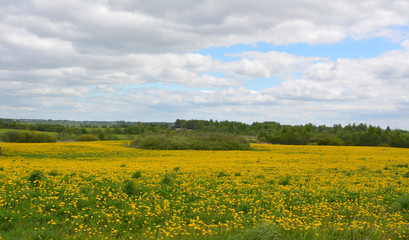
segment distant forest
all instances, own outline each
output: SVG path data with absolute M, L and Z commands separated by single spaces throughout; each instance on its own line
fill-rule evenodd
M 46 141 L 71 140 L 87 141 L 92 140 L 105 140 L 132 139 L 137 135 L 145 135 L 155 133 L 169 133 L 173 131 L 218 132 L 223 132 L 232 134 L 238 136 L 244 136 L 252 141 L 275 144 L 309 145 L 369 146 L 381 146 L 402 147 L 409 148 L 409 132 L 404 130 L 392 130 L 388 127 L 385 129 L 375 126 L 364 124 L 349 124 L 345 126 L 338 124 L 331 126 L 307 124 L 305 125 L 285 125 L 275 122 L 256 122 L 249 125 L 241 122 L 229 121 L 197 120 L 184 120 L 178 119 L 173 123 L 156 123 L 126 122 L 122 121 L 116 122 L 76 122 L 64 121 L 64 123 L 59 123 L 43 121 L 35 121 L 31 122 L 26 120 L 22 122 L 6 119 L 0 120 L 0 129 L 9 129 L 48 132 L 53 132 L 57 133 L 54 138 L 42 138 L 37 133 L 32 136 L 27 132 L 23 137 L 16 133 L 5 132 L 0 136 L 3 141 L 25 141 L 34 139 L 46 139 Z
M 256 136 L 257 141 L 262 142 L 276 144 L 305 145 L 311 144 L 316 145 L 375 146 L 383 146 L 402 147 L 409 148 L 409 132 L 401 130 L 392 130 L 388 127 L 385 129 L 375 126 L 363 124 L 349 124 L 343 127 L 339 124 L 336 124 L 331 127 L 323 125 L 317 126 L 311 124 L 291 126 L 293 125 L 282 125 L 276 122 L 264 122 L 260 123 L 256 122 L 250 125 L 239 122 L 204 120 L 183 120 L 177 119 L 174 125 L 185 129 L 189 129 L 197 131 L 214 132 L 227 132 L 235 135 Z

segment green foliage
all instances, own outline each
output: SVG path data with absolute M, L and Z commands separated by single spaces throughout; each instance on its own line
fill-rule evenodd
M 49 172 L 48 171 L 48 175 L 53 176 L 55 176 L 53 177 L 57 176 L 61 174 L 55 169 L 53 170 Z
M 56 138 L 53 136 L 46 134 L 39 133 L 33 132 L 26 132 L 12 131 L 8 131 L 0 135 L 0 139 L 3 141 L 7 142 L 26 143 L 41 143 L 52 142 L 56 142 Z
M 275 185 L 275 180 L 273 179 L 271 179 L 267 181 L 268 184 Z
M 398 203 L 401 209 L 404 210 L 409 211 L 409 195 L 406 195 L 402 196 L 402 197 L 398 199 Z
M 407 172 L 402 176 L 405 178 L 409 178 L 409 172 Z
M 142 176 L 142 172 L 140 171 L 138 171 L 134 173 L 133 172 L 132 177 L 133 179 L 137 179 L 141 177 Z
M 186 134 L 191 130 L 195 132 L 206 133 L 214 132 L 221 133 L 226 133 L 237 136 L 257 136 L 257 140 L 264 143 L 301 145 L 310 144 L 316 145 L 363 146 L 404 147 L 409 149 L 409 132 L 402 130 L 391 130 L 388 126 L 386 129 L 361 123 L 343 126 L 336 124 L 331 127 L 324 125 L 317 126 L 310 124 L 292 126 L 288 125 L 282 125 L 276 122 L 267 122 L 247 124 L 233 121 L 193 120 L 185 120 L 177 119 L 173 125 Z M 53 142 L 57 140 L 71 140 L 84 141 L 128 139 L 133 140 L 138 136 L 143 136 L 143 142 L 154 149 L 196 149 L 195 141 L 188 140 L 178 137 L 168 142 L 169 138 L 153 137 L 146 137 L 154 135 L 173 135 L 169 123 L 156 123 L 126 122 L 122 121 L 114 122 L 68 122 L 63 125 L 55 121 L 42 121 L 22 122 L 6 119 L 0 119 L 0 129 L 16 129 L 20 131 L 33 131 L 56 132 L 56 136 L 30 136 L 38 133 L 29 132 L 18 136 L 13 132 L 0 137 L 1 141 L 18 142 Z M 231 146 L 227 146 L 228 149 L 235 148 Z M 91 136 L 86 134 L 96 135 Z
M 125 180 L 124 183 L 123 191 L 129 196 L 134 196 L 140 193 L 139 192 L 139 191 L 137 187 L 135 182 L 130 180 Z
M 228 174 L 223 171 L 220 171 L 217 175 L 218 179 L 219 178 L 230 176 Z
M 274 226 L 261 225 L 255 228 L 251 228 L 244 230 L 244 231 L 237 234 L 233 234 L 226 238 L 226 239 L 231 240 L 263 240 L 280 239 L 280 235 Z
M 406 164 L 400 164 L 394 165 L 394 167 L 403 168 L 403 167 L 408 168 L 409 168 L 409 166 L 406 162 Z
M 286 175 L 285 177 L 281 178 L 278 182 L 279 185 L 285 186 L 290 185 L 291 177 L 292 176 Z
M 163 185 L 167 185 L 169 186 L 173 185 L 174 181 L 174 175 L 172 174 L 165 174 L 164 178 L 162 179 L 160 183 Z
M 98 135 L 98 139 L 104 141 L 102 140 L 106 140 L 106 139 L 105 135 L 103 131 L 99 131 Z
M 276 122 L 266 122 L 260 123 L 256 122 L 250 125 L 248 125 L 238 122 L 231 122 L 225 121 L 221 122 L 210 120 L 211 121 L 199 120 L 183 120 L 177 119 L 175 125 L 185 129 L 191 129 L 197 131 L 207 132 L 209 131 L 230 133 L 236 135 L 248 135 L 257 136 L 257 141 L 265 143 L 303 145 L 307 144 L 328 145 L 335 145 L 376 146 L 409 147 L 409 132 L 400 130 L 391 131 L 389 127 L 385 129 L 365 124 L 350 124 L 343 127 L 337 123 L 332 127 L 328 127 L 324 125 L 317 126 L 310 124 L 293 126 L 289 125 L 282 125 Z
M 96 135 L 92 134 L 81 134 L 78 139 L 80 141 L 97 141 L 98 139 L 98 137 Z
M 44 173 L 40 170 L 34 170 L 31 174 L 28 179 L 30 182 L 35 183 L 37 181 L 41 181 L 45 179 L 45 177 Z
M 204 133 L 193 133 L 192 132 L 188 133 L 157 134 L 142 135 L 137 138 L 131 145 L 134 147 L 146 149 L 180 150 L 190 149 L 199 150 L 249 150 L 250 148 L 248 142 L 243 138 L 239 137 L 226 133 L 218 133 L 214 132 Z

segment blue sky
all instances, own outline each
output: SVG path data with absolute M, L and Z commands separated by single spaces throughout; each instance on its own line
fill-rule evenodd
M 356 40 L 349 38 L 338 42 L 327 44 L 329 43 L 314 44 L 300 43 L 285 45 L 276 45 L 264 42 L 258 42 L 254 45 L 244 44 L 236 44 L 228 47 L 224 46 L 216 46 L 202 49 L 196 52 L 205 55 L 209 55 L 216 59 L 226 62 L 239 59 L 239 57 L 230 56 L 231 54 L 249 51 L 266 52 L 275 51 L 288 53 L 301 56 L 320 57 L 327 57 L 331 60 L 335 60 L 339 58 L 347 58 L 351 59 L 364 58 L 372 58 L 389 51 L 402 49 L 400 42 L 396 42 L 389 40 L 384 37 Z
M 334 2 L 322 0 L 256 1 L 249 2 L 244 0 L 218 1 L 207 0 L 198 2 L 183 0 L 164 4 L 160 0 L 146 1 L 109 1 L 99 0 L 45 1 L 24 0 L 20 1 L 1 1 L 0 9 L 0 118 L 24 118 L 88 120 L 165 121 L 171 122 L 177 119 L 207 119 L 252 122 L 275 121 L 285 124 L 335 124 L 364 123 L 395 128 L 409 129 L 409 19 L 409 1 L 403 0 L 343 0 Z
M 228 47 L 224 46 L 216 46 L 199 50 L 193 52 L 204 55 L 208 55 L 215 59 L 225 62 L 230 62 L 240 60 L 240 56 L 234 56 L 234 54 L 251 51 L 264 53 L 274 51 L 279 52 L 283 52 L 299 56 L 312 57 L 318 57 L 327 58 L 332 61 L 335 61 L 340 58 L 350 59 L 369 58 L 373 58 L 390 51 L 403 49 L 399 41 L 392 41 L 384 37 L 379 37 L 377 38 L 355 40 L 350 38 L 337 42 L 328 44 L 329 43 L 314 44 L 300 43 L 285 45 L 276 45 L 264 42 L 258 42 L 252 45 L 248 44 L 236 44 Z M 281 82 L 281 78 L 275 76 L 267 78 L 254 78 L 251 80 L 246 82 L 245 86 L 250 89 L 257 90 L 268 88 L 279 85 Z M 219 72 L 209 73 L 215 76 L 225 76 Z M 302 74 L 294 72 L 296 73 L 291 73 L 292 76 L 301 76 Z M 172 87 L 178 89 L 178 88 L 183 89 L 183 86 L 174 86 Z

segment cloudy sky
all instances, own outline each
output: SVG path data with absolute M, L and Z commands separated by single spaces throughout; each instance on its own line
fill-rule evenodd
M 171 121 L 178 119 L 207 119 L 240 121 L 250 123 L 257 121 L 275 121 L 285 124 L 331 124 L 365 123 L 409 130 L 409 0 L 345 0 L 339 1 L 317 0 L 257 1 L 227 0 L 222 1 L 162 0 L 73 0 L 67 1 L 45 0 L 0 0 L 0 118 L 26 118 L 88 120 Z

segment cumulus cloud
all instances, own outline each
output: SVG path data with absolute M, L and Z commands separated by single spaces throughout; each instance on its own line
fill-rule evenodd
M 95 119 L 113 119 L 171 121 L 176 118 L 214 118 L 247 121 L 277 120 L 286 123 L 317 123 L 363 121 L 409 128 L 405 114 L 409 114 L 409 49 L 407 27 L 409 20 L 409 2 L 404 0 L 352 1 L 309 1 L 305 0 L 248 2 L 243 0 L 171 1 L 160 0 L 150 1 L 117 0 L 98 1 L 5 0 L 0 3 L 0 111 L 7 114 L 1 117 Z M 245 52 L 233 54 L 234 60 L 226 62 L 192 52 L 209 47 L 262 42 L 280 45 L 297 43 L 318 44 L 331 44 L 346 39 L 362 40 L 378 37 L 401 43 L 402 48 L 371 58 L 330 60 L 322 57 L 300 56 L 283 52 Z M 280 80 L 280 84 L 256 89 L 245 88 L 246 84 L 258 78 L 261 83 L 273 77 Z
M 103 51 L 144 53 L 187 52 L 211 46 L 220 46 L 241 43 L 254 43 L 261 40 L 267 42 L 279 44 L 286 44 L 303 42 L 312 44 L 336 42 L 347 37 L 353 37 L 359 39 L 375 36 L 390 37 L 391 26 L 405 26 L 408 20 L 409 3 L 405 1 L 337 1 L 339 2 L 292 0 L 285 3 L 272 1 L 258 1 L 249 3 L 248 1 L 217 1 L 211 0 L 198 2 L 184 1 L 171 2 L 161 1 L 85 1 L 74 0 L 67 2 L 39 0 L 10 2 L 3 3 L 2 18 L 3 24 L 25 29 L 32 34 L 46 38 L 63 41 L 70 41 L 79 52 Z

